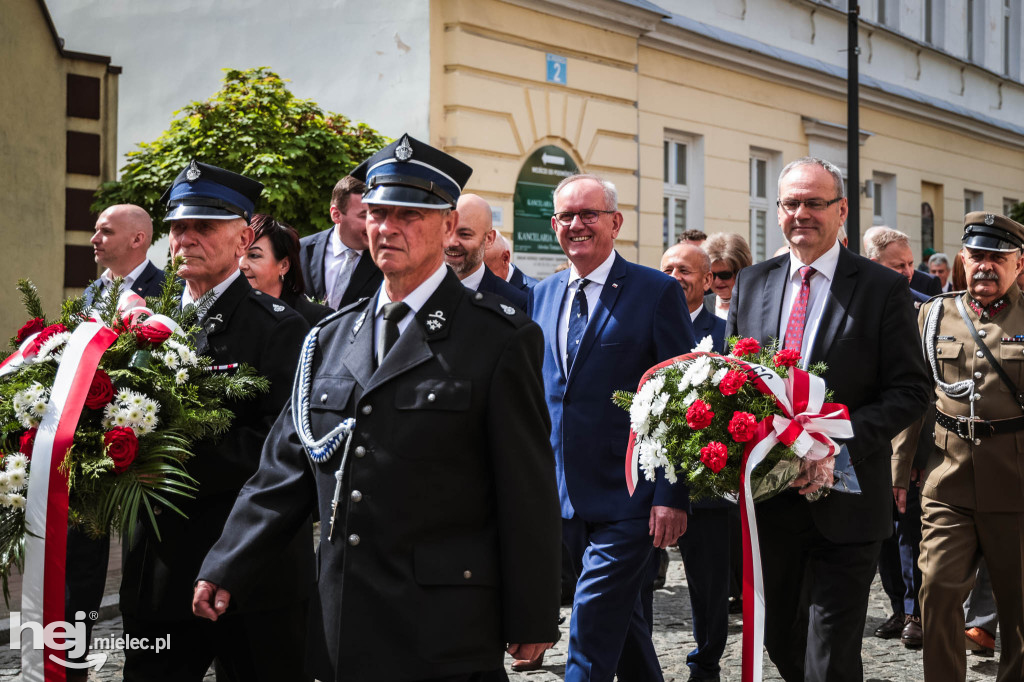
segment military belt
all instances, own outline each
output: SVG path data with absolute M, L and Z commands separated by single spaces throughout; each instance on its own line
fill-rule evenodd
M 1006 419 L 994 420 L 973 419 L 973 434 L 975 438 L 990 437 L 995 435 L 1016 432 L 1024 429 L 1024 416 Z M 946 429 L 954 432 L 964 440 L 970 441 L 972 421 L 970 417 L 948 415 L 938 410 L 936 417 L 936 423 Z

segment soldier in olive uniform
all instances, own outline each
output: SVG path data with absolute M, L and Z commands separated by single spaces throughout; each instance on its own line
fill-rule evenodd
M 221 537 L 202 565 L 192 607 L 197 615 L 218 620 L 230 605 L 242 606 L 265 596 L 255 587 L 267 558 L 275 555 L 313 508 L 320 510 L 321 534 L 317 560 L 317 591 L 311 607 L 307 668 L 318 680 L 447 680 L 465 682 L 504 679 L 503 649 L 524 660 L 538 656 L 556 638 L 559 595 L 560 519 L 541 370 L 544 337 L 535 323 L 500 297 L 468 290 L 443 262 L 443 243 L 457 225 L 456 201 L 471 169 L 445 153 L 404 135 L 352 172 L 367 185 L 369 249 L 385 280 L 379 290 L 316 325 L 305 341 L 291 402 L 268 437 L 259 473 L 242 490 Z M 286 585 L 294 576 L 278 573 L 279 582 Z
M 198 498 L 176 502 L 188 518 L 156 507 L 160 539 L 148 528 L 125 540 L 120 603 L 126 635 L 139 638 L 170 637 L 170 648 L 164 651 L 130 648 L 125 651 L 124 680 L 131 682 L 185 682 L 202 680 L 212 661 L 216 661 L 218 680 L 301 680 L 301 648 L 305 638 L 306 607 L 314 569 L 310 536 L 313 521 L 304 518 L 306 533 L 295 533 L 285 547 L 261 563 L 261 579 L 256 583 L 260 596 L 215 624 L 197 619 L 190 611 L 189 600 L 202 559 L 218 537 L 240 488 L 259 466 L 259 455 L 268 431 L 288 398 L 307 322 L 279 300 L 252 288 L 239 270 L 239 259 L 254 239 L 249 223 L 263 185 L 236 173 L 194 161 L 182 171 L 164 197 L 169 210 L 171 255 L 186 258 L 178 273 L 186 283 L 182 305 L 199 304 L 202 330 L 197 341 L 198 354 L 212 358 L 216 371 L 230 372 L 243 362 L 270 380 L 270 392 L 248 400 L 228 400 L 225 405 L 235 414 L 231 427 L 224 434 L 200 442 L 186 468 L 198 483 Z M 282 585 L 275 576 L 288 573 L 294 579 Z
M 934 449 L 921 477 L 922 533 L 920 561 L 923 583 L 920 596 L 924 647 L 924 671 L 926 680 L 963 680 L 967 674 L 962 603 L 970 590 L 981 556 L 989 565 L 1003 639 L 998 679 L 1003 682 L 1024 680 L 1024 447 L 1024 396 L 1018 387 L 1024 386 L 1024 298 L 1015 281 L 1023 269 L 1024 226 L 1002 216 L 973 211 L 965 217 L 962 255 L 968 282 L 967 291 L 943 294 L 922 307 L 919 318 L 921 334 L 933 373 L 937 410 Z M 899 450 L 893 461 L 894 496 L 902 512 L 912 475 L 913 446 Z M 913 425 L 906 436 L 914 438 L 921 425 Z

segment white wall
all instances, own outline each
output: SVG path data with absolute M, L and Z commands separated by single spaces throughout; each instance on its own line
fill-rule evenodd
M 428 138 L 429 80 L 429 0 L 387 0 L 383 2 L 362 2 L 355 0 L 217 0 L 46 0 L 58 33 L 72 50 L 111 56 L 114 65 L 121 66 L 118 139 L 119 169 L 124 163 L 124 154 L 141 142 L 153 140 L 168 127 L 173 112 L 194 100 L 205 100 L 220 88 L 224 68 L 269 67 L 287 80 L 294 95 L 315 100 L 321 107 L 363 122 L 393 138 L 406 131 L 422 139 Z

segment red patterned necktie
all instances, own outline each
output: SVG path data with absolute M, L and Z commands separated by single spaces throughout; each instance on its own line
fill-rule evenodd
M 807 313 L 807 306 L 810 288 L 809 283 L 810 278 L 816 271 L 810 266 L 802 266 L 799 270 L 801 277 L 801 284 L 800 289 L 792 307 L 786 329 L 784 349 L 791 349 L 801 353 Z

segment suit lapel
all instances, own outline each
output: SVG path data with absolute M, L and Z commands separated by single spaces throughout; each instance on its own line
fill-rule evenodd
M 197 354 L 206 354 L 211 345 L 210 338 L 222 333 L 227 330 L 232 316 L 241 302 L 251 292 L 251 287 L 244 276 L 239 275 L 217 299 L 207 312 L 201 323 L 202 331 L 197 338 Z
M 561 307 L 566 295 L 569 271 L 564 270 L 551 276 L 554 281 L 554 285 L 551 289 L 552 294 L 544 298 L 545 307 L 537 311 L 535 317 L 544 329 L 550 332 L 544 335 L 548 338 L 548 349 L 561 373 L 564 379 L 565 375 L 564 361 L 559 350 L 559 332 L 562 322 Z
M 580 367 L 594 346 L 610 316 L 612 310 L 622 289 L 625 285 L 625 280 L 628 273 L 626 262 L 616 253 L 608 278 L 603 287 L 599 298 L 591 314 L 573 365 L 573 369 Z M 571 381 L 576 372 L 571 370 L 567 380 Z
M 447 338 L 458 304 L 469 294 L 458 278 L 449 268 L 440 285 L 416 314 L 412 323 L 402 332 L 394 346 L 380 365 L 368 379 L 364 394 L 425 362 L 435 357 L 431 344 Z M 369 327 L 370 342 L 361 341 L 357 363 L 368 354 L 372 366 L 377 345 L 373 341 L 373 318 L 369 315 L 362 326 Z M 376 306 L 376 299 L 370 308 L 372 316 Z M 361 328 L 358 335 L 364 335 Z
M 832 344 L 847 313 L 856 284 L 856 276 L 859 269 L 855 261 L 847 250 L 841 247 L 836 269 L 828 294 L 808 360 L 808 364 L 823 360 Z
M 330 238 L 331 230 L 337 229 L 333 227 L 328 230 L 319 233 L 313 241 L 312 248 L 312 255 L 309 261 L 310 265 L 309 269 L 311 282 L 311 290 L 314 296 L 318 298 L 325 299 L 327 295 L 324 276 L 325 272 L 325 260 L 326 246 Z
M 358 261 L 351 277 L 347 288 L 343 295 L 346 301 L 353 302 L 357 299 L 356 292 L 359 292 L 374 275 L 377 269 L 368 249 L 363 251 Z
M 349 336 L 349 345 L 342 357 L 342 362 L 356 379 L 359 385 L 365 387 L 369 385 L 371 376 L 375 370 L 374 317 L 378 299 L 374 297 L 367 305 L 353 326 Z
M 697 316 L 693 321 L 693 325 L 695 340 L 699 343 L 707 336 L 711 335 L 712 331 L 712 326 L 709 312 L 706 306 L 702 306 L 700 311 Z
M 767 274 L 760 314 L 761 322 L 757 337 L 766 343 L 769 338 L 779 338 L 780 332 L 781 315 L 789 269 L 789 256 L 781 257 Z

